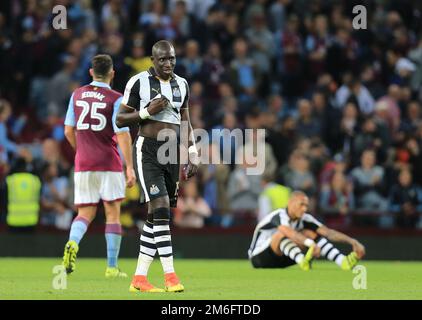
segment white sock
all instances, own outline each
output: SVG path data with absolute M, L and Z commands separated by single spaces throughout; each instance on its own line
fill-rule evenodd
M 160 260 L 162 265 L 163 271 L 165 274 L 168 273 L 172 273 L 176 271 L 174 271 L 173 260 L 173 256 L 169 256 L 171 257 L 160 257 Z
M 343 259 L 345 258 L 345 255 L 341 254 L 335 259 L 335 262 L 337 265 L 341 267 Z
M 147 276 L 148 270 L 153 260 L 153 257 L 147 255 L 142 253 L 140 253 L 138 257 L 138 261 L 136 270 L 135 275 L 138 275 Z
M 317 244 L 321 249 L 321 256 L 326 258 L 331 261 L 334 261 L 337 265 L 341 267 L 342 262 L 345 257 L 338 249 L 334 247 L 334 245 L 325 238 L 321 237 L 318 241 Z
M 281 241 L 280 246 L 280 250 L 287 256 L 293 260 L 298 264 L 302 262 L 304 258 L 304 254 L 302 253 L 300 249 L 294 242 L 287 238 L 286 238 Z

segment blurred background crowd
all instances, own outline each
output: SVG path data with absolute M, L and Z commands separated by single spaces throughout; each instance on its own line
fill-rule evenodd
M 166 38 L 174 44 L 177 56 L 176 74 L 186 78 L 190 85 L 190 114 L 193 127 L 224 132 L 208 147 L 211 153 L 219 155 L 226 150 L 236 153 L 234 142 L 224 129 L 266 128 L 266 168 L 261 176 L 247 175 L 245 165 L 213 164 L 200 166 L 197 177 L 183 183 L 177 208 L 173 216 L 173 225 L 184 227 L 251 225 L 274 209 L 285 205 L 291 190 L 300 189 L 306 192 L 312 201 L 310 210 L 329 225 L 422 228 L 422 14 L 421 1 L 401 0 L 342 1 L 338 0 L 263 0 L 246 1 L 224 0 L 11 0 L 0 3 L 0 148 L 1 222 L 13 226 L 6 214 L 17 201 L 27 201 L 31 210 L 39 210 L 39 224 L 67 230 L 75 213 L 73 205 L 73 151 L 64 138 L 63 123 L 70 95 L 75 88 L 90 82 L 88 71 L 90 60 L 98 52 L 112 55 L 116 74 L 112 87 L 122 93 L 129 77 L 151 67 L 150 50 L 155 41 Z M 145 218 L 145 208 L 139 206 L 139 188 L 129 189 L 122 210 L 122 224 L 130 229 Z M 362 4 L 367 8 L 367 30 L 353 30 L 353 5 Z M 58 4 L 66 6 L 68 30 L 54 30 L 52 7 Z M 29 193 L 13 188 L 23 173 L 28 182 Z M 254 148 L 250 140 L 244 142 L 252 153 Z M 29 198 L 39 190 L 39 198 Z M 39 208 L 29 205 L 39 201 Z

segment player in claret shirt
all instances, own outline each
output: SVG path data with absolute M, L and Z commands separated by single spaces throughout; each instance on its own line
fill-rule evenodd
M 131 138 L 128 128 L 117 128 L 114 122 L 122 98 L 121 94 L 111 89 L 110 84 L 114 76 L 113 63 L 110 55 L 97 55 L 92 60 L 92 67 L 89 71 L 93 79 L 91 83 L 75 90 L 70 99 L 65 122 L 65 135 L 69 142 L 76 151 L 74 176 L 75 192 L 75 205 L 78 209 L 78 214 L 72 224 L 68 241 L 65 246 L 63 260 L 63 264 L 68 274 L 75 270 L 76 256 L 79 249 L 79 244 L 89 225 L 95 216 L 98 203 L 102 200 L 104 204 L 106 219 L 105 235 L 107 247 L 107 266 L 105 274 L 106 278 L 127 277 L 125 273 L 121 272 L 117 263 L 121 240 L 120 209 L 121 202 L 124 198 L 126 186 L 132 187 L 136 179 L 133 167 L 132 155 Z M 121 159 L 116 145 L 120 146 L 126 165 L 126 183 Z

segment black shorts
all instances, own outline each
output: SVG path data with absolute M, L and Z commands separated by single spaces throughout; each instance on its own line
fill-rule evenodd
M 176 207 L 179 187 L 179 172 L 180 166 L 178 141 L 174 141 L 174 150 L 177 150 L 177 162 L 164 164 L 160 163 L 158 156 L 161 152 L 159 149 L 166 142 L 162 141 L 158 141 L 152 138 L 138 136 L 134 143 L 134 151 L 133 153 L 135 170 L 140 187 L 141 193 L 140 202 L 144 203 L 163 196 L 169 196 L 170 203 L 170 207 Z M 168 141 L 166 146 L 169 146 Z
M 274 253 L 270 246 L 260 253 L 256 255 L 251 257 L 251 262 L 254 268 L 285 268 L 291 266 L 295 264 L 295 261 L 286 256 L 279 256 Z

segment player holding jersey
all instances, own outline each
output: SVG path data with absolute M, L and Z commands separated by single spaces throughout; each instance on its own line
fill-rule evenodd
M 313 257 L 321 256 L 335 263 L 344 270 L 351 270 L 365 254 L 365 249 L 363 245 L 356 240 L 342 233 L 326 227 L 311 215 L 305 212 L 307 211 L 309 202 L 308 198 L 302 191 L 294 191 L 289 200 L 287 208 L 278 209 L 269 214 L 259 222 L 255 229 L 252 242 L 248 252 L 249 258 L 254 268 L 284 268 L 296 264 L 302 269 L 306 271 L 311 268 L 311 261 Z M 351 245 L 353 250 L 349 255 L 345 256 L 330 242 L 343 242 Z M 306 254 L 302 251 L 308 247 Z
M 189 161 L 185 171 L 186 179 L 195 174 L 197 167 L 191 160 L 198 158 L 189 117 L 189 87 L 186 80 L 173 73 L 176 61 L 175 51 L 173 46 L 167 41 L 159 41 L 152 47 L 152 57 L 153 67 L 132 77 L 127 83 L 122 103 L 116 121 L 117 126 L 139 125 L 138 136 L 134 144 L 134 152 L 136 171 L 142 192 L 141 202 L 148 202 L 148 216 L 140 237 L 140 250 L 138 258 L 138 264 L 130 288 L 131 292 L 163 292 L 163 289 L 155 287 L 147 281 L 148 269 L 153 260 L 154 256 L 158 253 L 163 268 L 165 280 L 165 291 L 170 292 L 182 292 L 184 288 L 175 272 L 173 264 L 173 251 L 169 224 L 170 220 L 170 207 L 176 207 L 178 193 L 180 161 L 178 157 L 179 142 L 189 149 Z M 164 161 L 160 153 L 165 144 L 175 150 L 176 158 L 169 162 Z M 178 137 L 186 127 L 189 137 L 189 141 L 180 141 Z M 160 141 L 159 136 L 163 132 L 172 133 L 173 139 L 168 133 L 169 141 Z
M 110 55 L 97 55 L 92 60 L 92 67 L 89 71 L 93 79 L 91 83 L 75 90 L 70 99 L 65 122 L 65 136 L 76 152 L 74 176 L 75 194 L 75 205 L 78 209 L 78 214 L 71 226 L 69 239 L 64 248 L 63 264 L 68 274 L 75 270 L 76 255 L 79 249 L 79 243 L 87 230 L 88 226 L 95 216 L 98 203 L 101 199 L 104 205 L 106 218 L 105 236 L 107 247 L 107 266 L 105 274 L 106 278 L 127 277 L 125 273 L 121 272 L 117 263 L 121 240 L 120 209 L 121 202 L 125 195 L 125 186 L 132 187 L 136 181 L 133 165 L 130 133 L 128 128 L 117 128 L 114 122 L 122 98 L 121 94 L 111 89 L 110 84 L 114 76 L 113 63 Z M 120 146 L 126 165 L 126 183 L 121 159 L 116 145 Z

